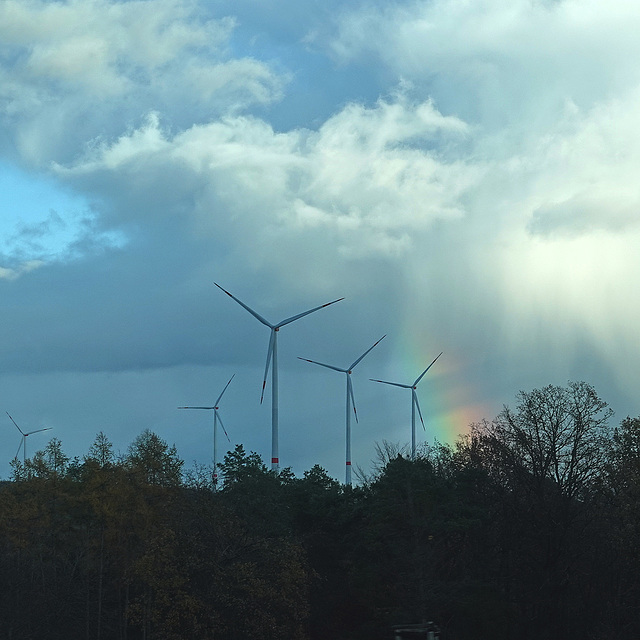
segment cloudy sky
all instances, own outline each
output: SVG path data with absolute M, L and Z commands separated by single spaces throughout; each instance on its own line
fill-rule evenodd
M 333 0 L 65 0 L 0 0 L 0 404 L 25 430 L 53 427 L 28 439 L 28 455 L 56 434 L 69 455 L 83 455 L 101 429 L 121 452 L 146 427 L 175 444 L 188 465 L 211 460 L 211 415 L 177 410 L 176 406 L 211 404 L 234 373 L 220 410 L 232 442 L 270 458 L 270 408 L 259 401 L 269 331 L 213 285 L 216 281 L 273 323 L 344 295 L 345 300 L 283 328 L 280 334 L 280 459 L 298 474 L 318 463 L 341 480 L 344 467 L 344 375 L 297 360 L 297 355 L 345 368 L 382 335 L 388 335 L 352 374 L 360 422 L 353 427 L 353 462 L 368 469 L 376 441 L 410 442 L 410 392 L 368 381 L 374 378 L 410 383 L 441 350 L 443 355 L 420 383 L 419 394 L 427 428 L 418 438 L 452 442 L 474 421 L 492 417 L 521 390 L 586 379 L 616 411 L 615 421 L 639 413 L 640 239 L 640 8 L 630 0 L 367 0 L 346 3 Z M 0 477 L 6 477 L 20 437 L 7 417 L 0 431 Z

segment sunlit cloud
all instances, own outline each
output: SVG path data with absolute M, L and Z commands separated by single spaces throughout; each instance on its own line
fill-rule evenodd
M 119 134 L 143 114 L 161 108 L 177 126 L 204 120 L 228 110 L 235 111 L 257 104 L 267 104 L 279 99 L 287 78 L 271 71 L 267 63 L 248 58 L 233 58 L 227 48 L 236 22 L 230 17 L 205 18 L 197 3 L 172 0 L 121 2 L 95 0 L 91 2 L 4 2 L 0 7 L 0 36 L 5 44 L 0 55 L 0 108 L 11 120 L 17 145 L 25 160 L 37 164 L 47 160 L 75 157 L 84 147 Z
M 141 184 L 148 184 L 161 166 L 181 168 L 191 173 L 203 198 L 212 197 L 217 202 L 207 209 L 202 202 L 196 209 L 198 231 L 216 233 L 221 220 L 211 213 L 222 206 L 230 217 L 241 217 L 247 227 L 256 224 L 279 235 L 279 240 L 296 242 L 297 229 L 329 232 L 343 250 L 398 252 L 411 247 L 410 233 L 415 229 L 426 229 L 438 219 L 457 218 L 465 214 L 460 198 L 479 178 L 481 171 L 459 159 L 450 159 L 438 149 L 442 139 L 454 142 L 468 132 L 465 124 L 456 118 L 441 116 L 430 102 L 416 103 L 399 94 L 393 101 L 382 100 L 372 108 L 350 103 L 317 131 L 297 130 L 278 134 L 262 120 L 245 117 L 228 117 L 208 125 L 199 125 L 174 135 L 162 127 L 158 114 L 150 114 L 142 127 L 122 135 L 111 144 L 95 146 L 87 156 L 70 167 L 56 166 L 57 173 L 69 179 L 99 173 L 135 175 Z M 207 192 L 205 185 L 216 185 Z
M 22 275 L 29 273 L 45 265 L 45 262 L 32 260 L 18 265 L 18 266 L 9 268 L 0 266 L 0 279 L 11 281 L 18 279 Z

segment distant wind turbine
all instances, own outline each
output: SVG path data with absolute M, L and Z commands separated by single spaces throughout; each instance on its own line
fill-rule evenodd
M 351 459 L 351 410 L 352 406 L 356 422 L 358 422 L 352 383 L 351 378 L 352 371 L 355 367 L 385 336 L 383 336 L 376 342 L 347 368 L 341 368 L 331 365 L 299 357 L 299 359 L 346 374 L 346 475 L 345 484 L 351 487 L 351 468 L 352 464 Z
M 275 324 L 270 323 L 264 318 L 244 303 L 223 288 L 219 284 L 213 283 L 220 289 L 238 303 L 259 321 L 270 329 L 270 338 L 267 355 L 260 402 L 262 403 L 269 369 L 271 365 L 272 379 L 272 444 L 271 469 L 275 471 L 279 470 L 278 443 L 278 424 L 279 420 L 278 409 L 278 375 L 277 352 L 277 336 L 280 328 L 316 311 L 331 305 L 345 298 L 340 298 L 293 316 Z
M 218 474 L 217 473 L 217 425 L 220 424 L 229 442 L 230 440 L 218 411 L 220 401 L 222 397 L 235 375 L 235 373 L 229 380 L 215 402 L 214 406 L 190 406 L 178 407 L 178 409 L 189 409 L 210 410 L 214 411 L 213 439 L 213 473 L 214 487 L 217 487 Z
M 16 453 L 13 459 L 17 459 L 21 447 L 23 451 L 23 465 L 26 461 L 26 438 L 30 435 L 47 430 L 51 430 L 51 428 L 45 428 L 34 430 L 27 432 L 23 432 L 22 430 L 8 412 L 6 412 L 8 416 L 21 434 L 22 435 L 20 444 Z
M 441 355 L 442 355 L 442 351 L 423 372 L 418 377 L 411 385 L 372 379 L 371 380 L 376 382 L 411 389 L 412 397 L 412 447 L 411 452 L 412 460 L 415 460 L 416 448 L 415 423 L 415 414 L 417 409 L 424 430 L 424 422 L 420 408 L 416 391 L 417 386 L 422 378 Z

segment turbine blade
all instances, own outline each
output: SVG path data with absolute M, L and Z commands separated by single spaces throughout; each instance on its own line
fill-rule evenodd
M 19 431 L 23 436 L 25 435 L 24 433 L 11 416 L 8 412 L 7 410 L 6 412 L 7 414 L 13 423 Z
M 218 413 L 216 409 L 217 418 L 220 425 L 221 426 L 226 437 L 230 444 L 230 439 L 226 430 L 224 426 L 220 415 L 219 412 Z
M 436 361 L 442 354 L 443 353 L 442 351 L 420 375 L 415 381 L 413 386 L 415 387 L 426 373 Z
M 51 430 L 53 428 L 43 428 L 35 430 L 28 432 L 27 431 L 24 435 L 25 437 L 31 435 L 35 433 L 42 432 L 47 430 Z
M 377 341 L 366 351 L 355 361 L 351 365 L 348 370 L 352 370 L 374 347 L 386 337 L 386 333 Z
M 211 410 L 216 408 L 212 406 L 211 406 L 185 406 L 181 407 L 178 407 L 178 409 L 198 409 Z
M 218 405 L 221 399 L 227 388 L 233 379 L 235 375 L 234 373 L 227 383 L 217 399 L 215 403 L 215 406 L 219 406 Z
M 369 380 L 374 381 L 380 383 L 387 384 L 400 387 L 403 388 L 413 388 L 411 387 L 413 386 L 404 384 L 386 381 L 375 379 L 371 379 Z
M 319 306 L 286 319 L 275 325 L 276 328 L 279 328 L 297 320 L 303 317 L 321 309 L 329 306 L 344 299 L 345 298 L 340 298 Z
M 24 435 L 21 439 L 20 444 L 14 458 L 18 458 L 19 453 L 24 443 Z
M 351 378 L 348 374 L 347 377 L 347 392 L 350 396 L 355 418 L 357 424 L 358 420 L 353 389 Z
M 423 418 L 418 400 L 417 394 L 415 389 L 412 389 L 413 402 L 414 402 L 418 411 L 419 416 L 424 430 L 426 431 Z
M 261 394 L 260 402 L 262 405 L 267 378 L 273 352 L 273 348 L 275 339 L 275 330 L 276 329 L 272 328 L 270 338 L 267 355 L 264 375 Z
M 272 329 L 275 327 L 259 314 L 247 305 L 234 296 L 223 288 L 218 284 L 214 282 L 215 285 L 234 300 L 244 308 L 257 319 L 262 323 Z
M 298 359 L 324 367 L 340 372 L 346 373 L 347 371 L 346 369 L 342 369 L 331 365 L 319 362 L 304 358 L 300 357 L 298 357 Z

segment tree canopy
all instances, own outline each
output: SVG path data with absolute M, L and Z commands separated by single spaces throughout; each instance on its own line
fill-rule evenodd
M 117 458 L 105 433 L 100 432 L 84 458 L 70 460 L 57 438 L 24 462 L 14 460 L 12 481 L 0 483 L 0 614 L 5 638 L 203 639 L 390 640 L 392 625 L 436 621 L 445 640 L 537 640 L 640 637 L 638 570 L 640 563 L 640 418 L 626 418 L 617 428 L 610 425 L 611 411 L 590 385 L 580 382 L 519 393 L 513 410 L 507 406 L 492 420 L 477 424 L 453 446 L 440 444 L 423 448 L 414 461 L 399 447 L 382 442 L 379 462 L 359 486 L 345 487 L 316 465 L 297 478 L 287 469 L 277 473 L 268 469 L 258 454 L 237 446 L 220 465 L 222 483 L 214 485 L 210 468 L 185 471 L 175 448 L 147 429 L 134 439 L 125 455 Z

